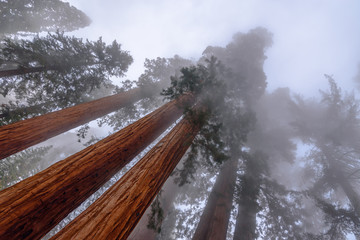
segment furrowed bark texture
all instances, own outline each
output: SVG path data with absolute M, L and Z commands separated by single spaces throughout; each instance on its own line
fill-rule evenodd
M 55 164 L 41 172 L 11 187 L 0 192 L 0 239 L 39 239 L 44 235 L 100 187 L 163 132 L 178 118 L 183 114 L 176 100 L 166 104 L 152 113 L 114 134 L 83 150 Z M 191 96 L 184 96 L 179 100 L 192 100 Z
M 160 189 L 190 145 L 198 131 L 198 127 L 194 126 L 184 118 L 180 123 L 176 125 L 170 133 L 166 136 L 150 151 L 129 171 L 94 203 L 86 210 L 56 235 L 51 239 L 127 239 L 127 238 L 137 223 Z
M 141 99 L 142 97 L 141 90 L 137 88 L 128 91 L 89 102 L 80 104 L 75 106 L 22 121 L 0 127 L 0 159 L 2 159 L 55 136 L 76 127 L 102 116 L 129 105 Z
M 151 206 L 149 206 L 134 229 L 126 240 L 155 240 L 159 234 L 154 230 L 147 227 L 149 220 L 149 214 L 151 214 Z M 161 207 L 163 211 L 164 221 L 173 207 L 173 203 L 176 197 L 179 190 L 179 186 L 174 183 L 174 177 L 169 177 L 162 188 L 162 192 L 160 197 L 160 201 Z
M 14 69 L 4 70 L 0 71 L 0 77 L 7 77 L 19 75 L 23 75 L 25 74 L 39 72 L 43 71 L 48 70 L 47 68 L 43 67 L 33 67 L 31 68 L 22 68 Z
M 217 178 L 214 186 L 210 194 L 206 205 L 197 227 L 194 235 L 192 239 L 195 240 L 219 240 L 226 239 L 227 229 L 231 211 L 234 188 L 236 180 L 237 162 L 234 160 L 230 160 L 225 162 Z

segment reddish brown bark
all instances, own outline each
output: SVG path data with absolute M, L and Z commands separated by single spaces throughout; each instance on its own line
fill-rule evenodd
M 181 115 L 183 110 L 179 108 L 176 101 L 172 101 L 157 110 L 118 132 L 79 152 L 53 165 L 47 169 L 11 187 L 0 192 L 0 239 L 39 239 L 85 200 L 155 139 Z M 184 96 L 179 100 L 192 100 L 191 96 Z
M 151 207 L 152 206 L 148 207 L 138 223 L 127 239 L 128 240 L 156 240 L 158 233 L 154 230 L 147 227 L 149 220 L 149 214 L 151 214 Z M 164 218 L 166 218 L 170 210 L 172 209 L 175 198 L 179 189 L 178 185 L 174 183 L 174 180 L 171 176 L 165 183 L 162 189 L 161 188 L 162 192 L 160 198 L 160 202 L 163 213 Z
M 237 162 L 234 160 L 230 160 L 225 162 L 217 178 L 214 186 L 210 194 L 206 205 L 194 235 L 192 239 L 195 240 L 210 240 L 208 239 L 217 240 L 226 239 L 227 229 L 231 211 L 232 206 L 232 202 L 236 178 Z
M 89 102 L 80 104 L 76 106 L 47 114 L 0 127 L 0 159 L 2 159 L 36 144 L 76 127 L 121 108 L 129 105 L 139 100 L 143 97 L 139 88 L 136 88 L 128 91 Z
M 184 119 L 149 152 L 128 172 L 93 204 L 73 221 L 56 235 L 51 239 L 126 239 L 137 223 L 160 189 L 163 184 L 176 166 L 196 135 L 198 129 L 185 119 Z

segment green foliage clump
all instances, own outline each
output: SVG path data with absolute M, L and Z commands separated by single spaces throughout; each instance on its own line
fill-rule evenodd
M 27 116 L 32 117 L 47 112 L 77 104 L 89 99 L 94 91 L 103 88 L 113 88 L 110 77 L 122 77 L 133 60 L 128 52 L 121 50 L 121 45 L 114 41 L 108 45 L 100 38 L 96 41 L 82 40 L 84 39 L 67 36 L 61 32 L 57 32 L 54 34 L 49 34 L 44 37 L 37 36 L 31 40 L 24 40 L 18 41 L 8 38 L 4 39 L 1 43 L 3 45 L 0 51 L 0 67 L 5 71 L 10 65 L 17 68 L 18 74 L 14 76 L 2 78 L 0 86 L 0 93 L 5 97 L 9 94 L 15 99 L 7 104 L 7 117 L 2 122 L 9 123 L 16 121 L 18 115 L 22 112 L 21 119 Z M 23 70 L 33 71 L 35 72 L 22 73 Z M 26 111 L 17 111 L 17 110 L 24 107 Z
M 220 163 L 228 158 L 227 154 L 224 150 L 225 145 L 221 137 L 222 127 L 221 113 L 225 107 L 225 100 L 226 88 L 223 79 L 228 73 L 226 68 L 214 57 L 206 61 L 207 65 L 199 65 L 181 69 L 181 77 L 171 77 L 171 86 L 162 92 L 166 99 L 176 99 L 184 94 L 192 94 L 196 99 L 196 106 L 187 105 L 183 106 L 185 117 L 194 125 L 201 126 L 199 133 L 194 140 L 191 146 L 191 150 L 188 154 L 185 162 L 184 168 L 177 173 L 179 177 L 176 181 L 181 185 L 188 183 L 194 172 L 198 164 L 198 156 L 203 156 L 203 159 L 206 159 L 208 166 L 213 166 L 213 161 Z

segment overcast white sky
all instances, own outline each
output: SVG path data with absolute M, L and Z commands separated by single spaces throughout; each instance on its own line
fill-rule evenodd
M 69 0 L 71 4 L 83 11 L 92 19 L 93 23 L 88 27 L 73 34 L 94 40 L 103 35 L 104 40 L 109 42 L 115 39 L 122 44 L 123 48 L 129 51 L 135 60 L 128 73 L 128 77 L 134 80 L 142 73 L 144 58 L 170 57 L 178 53 L 181 57 L 198 59 L 204 49 L 209 45 L 225 46 L 236 32 L 246 32 L 250 29 L 259 26 L 267 27 L 274 35 L 274 45 L 267 52 L 268 58 L 266 62 L 265 69 L 268 79 L 269 90 L 279 87 L 287 87 L 306 96 L 314 96 L 318 94 L 318 89 L 327 87 L 323 74 L 331 74 L 343 88 L 351 89 L 354 85 L 353 78 L 357 73 L 360 60 L 360 0 L 180 0 L 155 0 L 151 1 L 143 0 Z

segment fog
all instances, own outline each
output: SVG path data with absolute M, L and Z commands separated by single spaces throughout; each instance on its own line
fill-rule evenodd
M 114 39 L 122 45 L 118 49 L 104 50 L 109 58 L 129 54 L 121 71 L 98 68 L 78 68 L 73 62 L 70 72 L 55 75 L 30 75 L 22 80 L 19 76 L 0 77 L 1 126 L 103 97 L 137 88 L 142 89 L 140 100 L 118 110 L 34 146 L 40 152 L 23 151 L 0 161 L 1 190 L 37 173 L 131 124 L 184 92 L 190 92 L 196 95 L 197 106 L 201 106 L 207 111 L 187 110 L 183 116 L 201 127 L 191 146 L 143 217 L 129 239 L 141 239 L 135 233 L 147 234 L 149 239 L 192 239 L 201 229 L 203 218 L 227 220 L 226 239 L 360 239 L 360 104 L 359 100 L 360 80 L 360 1 L 268 1 L 264 0 L 246 1 L 225 0 L 197 1 L 130 1 L 72 0 L 68 2 L 91 18 L 91 25 L 64 34 L 96 42 L 101 36 L 105 46 L 111 46 Z M 44 239 L 48 239 L 81 213 L 140 160 L 172 128 L 170 128 L 53 229 Z M 0 52 L 0 72 L 13 62 L 18 70 L 47 65 L 40 60 L 31 59 L 26 66 L 28 54 L 12 59 L 4 41 L 0 45 L 5 50 Z M 97 79 L 97 71 L 102 81 L 89 87 L 84 84 L 74 94 L 78 99 L 61 97 L 76 87 L 55 82 L 51 85 L 37 79 L 42 76 L 48 81 L 54 78 L 65 79 Z M 222 205 L 230 204 L 228 217 L 206 207 L 212 199 L 218 199 Z M 15 42 L 23 39 L 31 41 L 35 34 L 17 33 L 0 33 L 0 38 L 11 37 Z M 223 183 L 225 164 L 228 160 L 233 163 L 234 181 Z M 224 189 L 231 185 L 233 194 L 225 200 L 217 185 Z M 50 92 L 63 91 L 59 95 L 62 102 L 56 103 Z M 209 233 L 220 227 L 216 224 L 206 229 Z M 32 113 L 32 106 L 42 109 Z M 100 66 L 100 62 L 90 63 L 86 64 Z M 145 228 L 148 222 L 154 229 Z M 49 47 L 46 52 L 57 52 Z M 47 88 L 54 89 L 45 94 Z M 48 66 L 52 73 L 57 71 Z
M 333 75 L 339 81 L 343 82 L 342 87 L 350 90 L 353 85 L 352 79 L 357 74 L 360 48 L 358 43 L 360 39 L 358 20 L 359 3 L 355 1 L 340 2 L 336 1 L 283 1 L 234 1 L 230 0 L 222 1 L 193 1 L 189 0 L 180 2 L 168 1 L 158 1 L 154 2 L 138 1 L 127 2 L 119 1 L 107 1 L 108 5 L 95 0 L 90 1 L 72 0 L 72 4 L 87 13 L 94 22 L 90 27 L 79 30 L 76 34 L 95 39 L 99 33 L 107 40 L 119 39 L 123 46 L 130 51 L 135 60 L 128 73 L 129 78 L 135 79 L 141 72 L 144 58 L 170 57 L 178 53 L 181 57 L 199 59 L 205 46 L 212 45 L 225 46 L 235 32 L 246 32 L 250 29 L 259 26 L 265 27 L 274 34 L 274 45 L 267 52 L 268 59 L 264 67 L 268 80 L 268 87 L 273 90 L 279 87 L 289 87 L 306 96 L 316 96 L 319 89 L 328 84 L 322 74 Z

